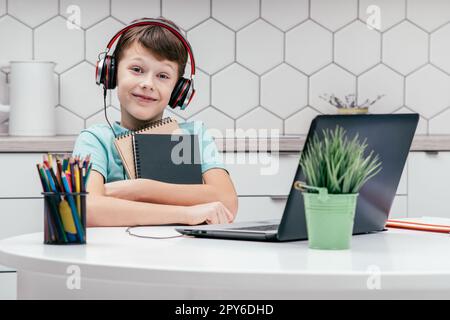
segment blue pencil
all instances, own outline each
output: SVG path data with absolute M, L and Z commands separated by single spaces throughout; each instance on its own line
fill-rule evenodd
M 71 190 L 68 183 L 66 176 L 64 172 L 62 172 L 61 177 L 64 187 L 67 193 L 67 198 L 68 200 L 70 208 L 71 206 L 72 215 L 75 225 L 77 232 L 78 237 L 81 242 L 84 242 L 85 236 L 80 222 L 79 217 L 73 197 L 70 193 L 71 193 Z
M 48 168 L 43 169 L 45 170 L 49 183 L 50 183 L 51 191 L 56 192 L 57 192 L 56 186 L 54 182 L 50 172 Z

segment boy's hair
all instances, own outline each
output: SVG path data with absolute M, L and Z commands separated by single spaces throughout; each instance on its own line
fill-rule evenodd
M 186 48 L 180 40 L 170 31 L 163 27 L 155 25 L 145 25 L 131 28 L 121 35 L 117 43 L 114 53 L 117 65 L 118 65 L 123 55 L 124 50 L 128 48 L 133 42 L 138 42 L 146 48 L 159 59 L 166 59 L 177 63 L 178 67 L 178 78 L 183 77 L 188 56 Z M 159 19 L 169 24 L 181 33 L 180 28 L 172 21 L 159 17 Z

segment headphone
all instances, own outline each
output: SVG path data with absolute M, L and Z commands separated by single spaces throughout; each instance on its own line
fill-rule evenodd
M 125 32 L 130 29 L 138 26 L 151 25 L 163 27 L 168 30 L 178 38 L 183 44 L 189 54 L 191 65 L 191 74 L 190 79 L 188 79 L 181 77 L 176 84 L 170 98 L 168 105 L 173 109 L 179 106 L 182 111 L 190 104 L 195 92 L 193 79 L 195 75 L 195 62 L 192 49 L 186 38 L 173 26 L 164 20 L 160 19 L 143 18 L 135 21 L 125 27 L 115 34 L 113 38 L 109 42 L 106 48 L 104 57 L 100 58 L 100 53 L 96 68 L 96 81 L 97 85 L 103 85 L 105 94 L 107 90 L 115 89 L 117 82 L 117 62 L 114 53 L 111 55 L 108 54 L 115 41 Z

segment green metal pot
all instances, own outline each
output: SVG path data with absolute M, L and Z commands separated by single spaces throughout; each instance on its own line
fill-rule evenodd
M 320 194 L 303 192 L 309 244 L 310 249 L 342 250 L 350 248 L 353 229 L 356 206 L 358 194 L 328 194 L 326 199 L 322 199 Z
M 308 186 L 296 181 L 296 189 L 301 190 L 303 194 L 306 218 L 309 244 L 309 248 L 313 249 L 334 250 L 341 250 L 350 249 L 358 194 L 328 194 L 327 188 L 319 188 Z M 305 190 L 306 189 L 319 191 L 319 193 L 310 193 Z

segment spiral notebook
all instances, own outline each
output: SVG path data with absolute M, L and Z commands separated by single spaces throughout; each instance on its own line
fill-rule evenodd
M 134 134 L 170 134 L 179 128 L 178 124 L 176 120 L 169 117 L 167 117 L 151 123 L 142 128 L 135 131 L 131 131 L 121 135 L 116 138 L 114 142 L 120 156 L 126 172 L 130 179 L 136 179 L 136 173 L 134 155 L 133 144 L 133 140 L 132 138 Z
M 152 179 L 164 182 L 179 184 L 202 184 L 202 177 L 198 135 L 182 134 L 143 134 L 139 133 L 132 136 L 134 149 L 136 176 L 138 178 Z

